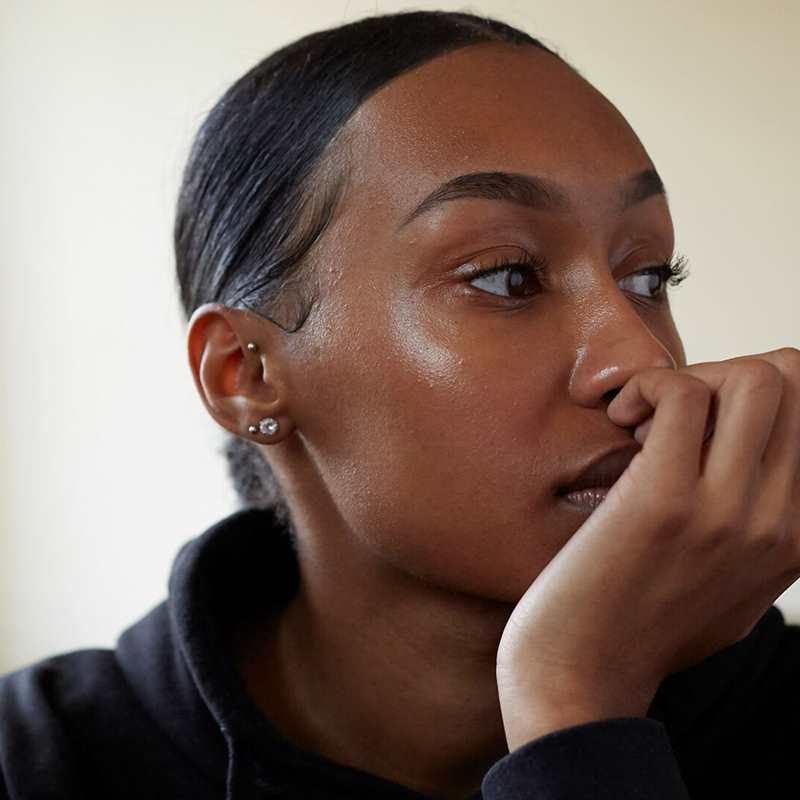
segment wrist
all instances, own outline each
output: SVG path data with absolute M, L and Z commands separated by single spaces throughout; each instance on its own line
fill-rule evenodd
M 610 688 L 597 682 L 589 682 L 560 679 L 550 685 L 544 682 L 526 681 L 533 688 L 529 691 L 500 691 L 501 710 L 506 737 L 510 752 L 535 739 L 550 733 L 590 722 L 621 717 L 645 717 L 658 687 L 644 689 L 629 685 Z
M 560 708 L 541 708 L 530 710 L 522 714 L 503 715 L 504 727 L 509 753 L 528 743 L 551 733 L 591 722 L 622 717 L 646 717 L 646 711 L 633 713 L 627 710 L 590 707 Z

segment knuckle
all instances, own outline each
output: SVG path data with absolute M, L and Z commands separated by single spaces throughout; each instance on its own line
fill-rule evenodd
M 684 488 L 672 490 L 669 494 L 668 502 L 669 508 L 669 513 L 673 519 L 684 522 L 687 522 L 692 519 L 698 508 L 698 496 L 696 487 L 683 486 Z
M 784 515 L 769 517 L 755 525 L 753 529 L 753 535 L 757 543 L 763 545 L 765 548 L 770 549 L 780 545 L 786 538 L 788 531 L 788 523 Z
M 737 363 L 733 369 L 737 380 L 746 386 L 750 391 L 779 391 L 783 385 L 783 375 L 780 369 L 771 362 L 761 359 L 749 359 Z
M 716 499 L 713 506 L 714 512 L 706 517 L 705 527 L 712 540 L 725 539 L 738 535 L 746 524 L 741 521 L 748 518 L 746 504 L 732 496 L 721 499 Z
M 740 521 L 741 517 L 737 516 L 737 509 L 727 514 L 720 514 L 712 524 L 710 534 L 716 539 L 723 539 L 728 540 L 740 533 L 742 525 Z
M 774 361 L 785 374 L 793 375 L 800 380 L 800 349 L 786 346 L 773 352 Z
M 796 513 L 791 513 L 788 521 L 785 536 L 785 540 L 787 545 L 791 550 L 793 561 L 800 566 L 800 514 Z
M 659 531 L 668 537 L 679 533 L 692 521 L 696 507 L 695 499 L 693 493 L 685 493 L 678 495 L 674 493 L 670 495 L 669 502 L 655 498 L 642 500 L 642 510 L 648 518 L 660 520 Z
M 712 394 L 712 389 L 707 383 L 695 376 L 685 373 L 675 373 L 680 376 L 675 382 L 673 390 L 678 397 L 688 401 L 701 402 L 709 402 Z

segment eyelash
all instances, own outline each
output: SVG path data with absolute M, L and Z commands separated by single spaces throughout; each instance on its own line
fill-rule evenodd
M 541 279 L 547 269 L 547 262 L 539 256 L 532 256 L 526 253 L 524 260 L 516 260 L 502 257 L 498 263 L 486 269 L 476 271 L 468 276 L 467 282 L 504 271 L 510 271 L 514 268 L 524 269 L 528 273 L 534 275 L 541 285 Z M 688 258 L 683 255 L 677 255 L 667 263 L 656 265 L 631 273 L 626 278 L 631 275 L 648 274 L 659 274 L 662 279 L 662 286 L 673 287 L 678 285 L 691 275 L 688 269 Z M 668 294 L 666 289 L 655 296 L 647 299 L 654 300 L 663 299 Z M 528 298 L 533 295 L 528 295 L 524 297 L 507 297 L 504 299 L 519 300 Z M 482 293 L 502 298 L 504 296 L 478 289 Z

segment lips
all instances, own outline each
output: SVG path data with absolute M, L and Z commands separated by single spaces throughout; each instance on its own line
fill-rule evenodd
M 627 468 L 635 455 L 643 449 L 637 444 L 631 444 L 605 453 L 591 459 L 586 466 L 578 468 L 577 474 L 573 477 L 567 477 L 566 481 L 557 491 L 558 496 L 564 495 L 584 489 L 599 487 L 610 488 Z

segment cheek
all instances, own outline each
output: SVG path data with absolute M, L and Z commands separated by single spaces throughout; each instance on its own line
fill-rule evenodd
M 498 355 L 497 347 L 483 337 L 473 340 L 457 333 L 450 323 L 430 320 L 388 304 L 394 311 L 384 322 L 372 318 L 370 327 L 359 330 L 359 342 L 340 347 L 346 358 L 337 357 L 335 374 L 328 383 L 329 403 L 340 405 L 341 415 L 331 420 L 320 462 L 324 478 L 344 520 L 366 546 L 398 568 L 435 583 L 492 595 L 518 583 L 524 592 L 535 564 L 542 568 L 552 554 L 543 517 L 548 508 L 553 450 L 547 436 L 547 413 L 554 388 L 530 366 L 530 349 L 519 345 Z

